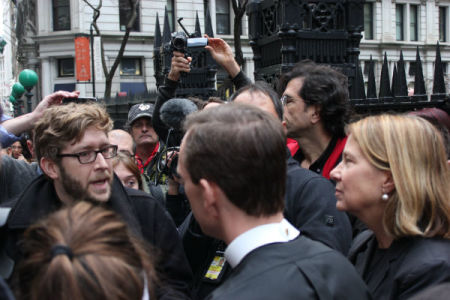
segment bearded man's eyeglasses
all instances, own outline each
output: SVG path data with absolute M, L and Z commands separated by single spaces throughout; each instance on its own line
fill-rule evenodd
M 109 145 L 99 150 L 95 150 L 85 151 L 77 153 L 71 154 L 58 154 L 57 157 L 75 157 L 79 159 L 80 164 L 87 164 L 91 163 L 95 161 L 98 153 L 101 153 L 104 159 L 114 158 L 117 154 L 117 145 Z

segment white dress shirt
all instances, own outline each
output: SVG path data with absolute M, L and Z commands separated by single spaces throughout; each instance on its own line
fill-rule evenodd
M 223 254 L 233 269 L 240 263 L 245 256 L 255 249 L 268 244 L 289 242 L 297 237 L 301 233 L 296 228 L 285 219 L 284 218 L 281 222 L 261 225 L 253 228 L 241 234 L 230 243 Z

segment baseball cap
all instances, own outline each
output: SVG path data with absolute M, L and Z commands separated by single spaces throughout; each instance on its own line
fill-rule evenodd
M 131 107 L 128 114 L 128 124 L 130 125 L 136 120 L 142 117 L 147 117 L 152 118 L 152 117 L 154 110 L 154 104 L 148 103 L 139 103 L 141 104 L 136 104 Z

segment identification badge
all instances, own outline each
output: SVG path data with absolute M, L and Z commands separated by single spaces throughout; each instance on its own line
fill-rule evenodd
M 215 255 L 209 267 L 204 276 L 204 280 L 209 281 L 217 281 L 221 279 L 226 268 L 226 258 L 224 257 L 224 253 L 221 251 L 216 251 Z

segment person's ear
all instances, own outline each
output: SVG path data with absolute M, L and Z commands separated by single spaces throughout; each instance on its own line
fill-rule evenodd
M 34 151 L 33 142 L 30 140 L 28 140 L 26 141 L 27 147 L 31 155 L 34 155 Z
M 216 217 L 219 215 L 218 202 L 218 189 L 220 189 L 217 184 L 213 182 L 206 179 L 200 179 L 199 184 L 202 190 L 203 196 L 203 205 L 206 212 L 211 216 Z
M 282 124 L 284 134 L 285 134 L 286 137 L 287 135 L 287 128 L 286 121 L 284 120 L 282 120 L 281 124 Z
M 42 169 L 43 173 L 47 175 L 49 177 L 54 180 L 58 178 L 59 178 L 59 166 L 51 159 L 44 157 L 42 157 L 40 161 L 40 168 Z
M 382 185 L 383 192 L 389 194 L 391 194 L 395 188 L 395 182 L 394 184 L 392 173 L 388 171 L 386 171 L 386 177 Z
M 310 106 L 312 110 L 311 117 L 311 122 L 314 124 L 318 123 L 321 120 L 320 115 L 320 111 L 321 111 L 320 107 L 316 105 L 311 105 L 313 106 Z

